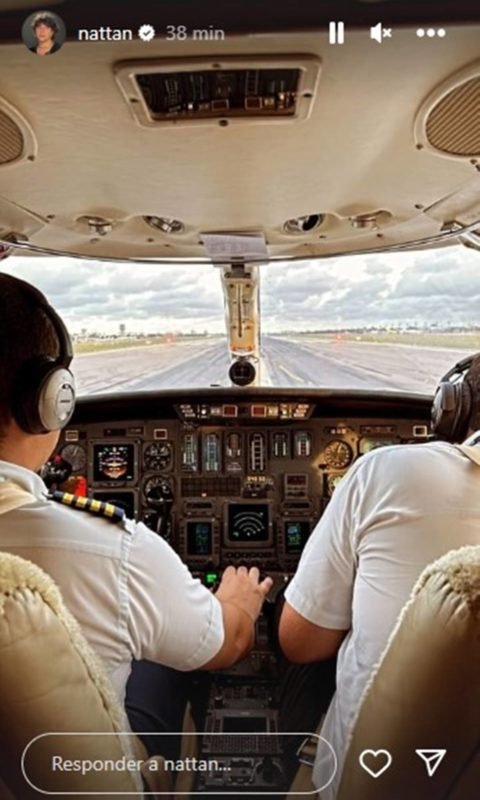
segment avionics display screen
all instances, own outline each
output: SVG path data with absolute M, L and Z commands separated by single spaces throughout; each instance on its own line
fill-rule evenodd
M 189 521 L 187 524 L 187 546 L 188 554 L 192 556 L 209 556 L 212 552 L 212 523 L 208 521 Z
M 135 476 L 135 445 L 131 443 L 126 444 L 95 444 L 93 447 L 93 478 L 94 482 L 112 481 L 120 483 L 133 480 Z
M 295 521 L 294 520 L 285 522 L 285 552 L 289 555 L 297 555 L 301 553 L 310 534 L 311 530 L 310 522 L 305 520 Z
M 93 498 L 101 501 L 102 502 L 109 503 L 121 509 L 125 510 L 127 517 L 131 519 L 135 519 L 135 496 L 133 492 L 127 491 L 122 492 L 108 491 L 93 492 Z
M 269 508 L 268 504 L 233 503 L 228 506 L 227 535 L 227 541 L 231 544 L 239 544 L 246 545 L 261 546 L 268 542 L 270 537 L 270 521 Z
M 225 716 L 223 719 L 223 733 L 261 733 L 267 731 L 267 719 L 260 717 L 255 717 Z

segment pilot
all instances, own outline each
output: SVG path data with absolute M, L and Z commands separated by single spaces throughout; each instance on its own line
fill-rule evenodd
M 82 498 L 84 509 L 75 510 L 71 494 L 50 496 L 38 472 L 56 448 L 61 428 L 68 423 L 74 408 L 74 380 L 69 368 L 73 356 L 71 341 L 62 320 L 36 288 L 16 278 L 0 272 L 0 549 L 28 559 L 42 567 L 58 584 L 66 604 L 80 624 L 89 643 L 104 660 L 120 700 L 125 702 L 126 686 L 131 673 L 127 709 L 133 731 L 156 732 L 180 732 L 189 685 L 185 672 L 229 667 L 246 654 L 253 644 L 255 622 L 272 582 L 269 577 L 260 582 L 257 568 L 227 567 L 215 595 L 201 584 L 164 540 L 142 524 L 123 518 L 123 511 L 101 503 L 106 515 L 90 514 L 87 501 Z M 142 737 L 150 755 L 158 752 L 161 741 L 163 754 L 174 758 L 179 749 L 177 739 L 165 746 L 168 737 Z M 23 495 L 23 505 L 15 509 L 2 508 L 2 491 L 12 487 Z
M 31 52 L 41 56 L 53 54 L 59 50 L 62 46 L 55 38 L 59 31 L 57 23 L 53 15 L 46 13 L 39 13 L 34 18 L 32 22 L 32 29 L 37 41 L 36 45 L 29 48 Z
M 336 689 L 321 730 L 322 736 L 334 747 L 340 766 L 332 784 L 321 793 L 322 800 L 331 800 L 336 797 L 344 756 L 344 747 L 363 691 L 388 642 L 397 620 L 420 574 L 427 565 L 448 552 L 466 545 L 480 545 L 480 378 L 480 354 L 476 354 L 455 366 L 442 380 L 437 389 L 432 410 L 432 429 L 447 440 L 387 447 L 372 451 L 356 461 L 336 490 L 325 512 L 306 545 L 294 577 L 287 588 L 279 625 L 279 641 L 284 653 L 291 662 L 310 664 L 332 658 L 337 654 Z M 289 718 L 290 730 L 315 730 L 323 710 L 320 698 L 322 687 L 319 679 L 316 690 L 297 694 L 295 708 Z M 313 772 L 314 784 L 318 789 L 328 781 L 331 764 L 326 748 L 319 748 Z M 450 442 L 463 442 L 473 446 L 468 453 Z M 316 698 L 317 712 L 311 712 Z

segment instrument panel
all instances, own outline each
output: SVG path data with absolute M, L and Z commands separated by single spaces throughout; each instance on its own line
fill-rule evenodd
M 62 436 L 57 452 L 48 466 L 46 480 L 56 487 L 114 503 L 168 541 L 190 568 L 211 585 L 227 564 L 257 564 L 261 569 L 289 574 L 294 570 L 306 541 L 350 465 L 376 447 L 428 440 L 428 428 L 423 414 L 413 415 L 409 408 L 407 418 L 384 418 L 326 413 L 320 402 L 283 402 L 269 398 L 269 402 L 250 401 L 214 403 L 162 402 L 163 415 L 156 418 L 133 417 L 136 408 L 124 408 L 124 418 L 117 407 L 115 422 L 107 420 L 105 404 L 95 411 L 95 400 L 87 401 L 89 419 L 83 422 L 81 408 Z

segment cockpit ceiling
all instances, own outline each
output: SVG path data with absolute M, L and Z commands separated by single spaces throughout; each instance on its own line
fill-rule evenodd
M 206 258 L 201 234 L 216 232 L 262 232 L 271 257 L 324 255 L 384 247 L 436 235 L 448 224 L 471 225 L 480 219 L 480 26 L 449 25 L 445 39 L 419 40 L 413 28 L 398 28 L 381 46 L 370 40 L 368 29 L 350 31 L 343 47 L 330 46 L 327 29 L 317 32 L 228 37 L 219 41 L 89 42 L 68 41 L 54 59 L 36 59 L 21 42 L 0 45 L 0 239 L 12 233 L 36 245 L 91 257 Z M 207 71 L 241 65 L 297 63 L 304 76 L 309 68 L 308 82 L 301 86 L 301 113 L 271 118 L 254 115 L 240 119 L 228 115 L 191 121 L 173 118 L 144 125 L 136 107 L 143 102 L 128 74 L 144 70 L 181 72 L 197 64 Z M 176 230 L 166 231 L 151 223 L 154 217 L 181 222 Z M 307 216 L 306 231 L 284 223 Z

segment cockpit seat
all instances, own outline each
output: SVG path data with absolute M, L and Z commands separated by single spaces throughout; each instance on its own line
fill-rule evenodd
M 434 800 L 464 800 L 478 796 L 480 773 L 480 546 L 452 551 L 426 568 L 416 585 L 409 601 L 403 610 L 388 646 L 365 691 L 347 749 L 337 800 Z M 359 760 L 364 751 L 374 751 L 364 755 L 364 763 L 375 773 L 389 761 L 385 751 L 391 755 L 391 765 L 376 779 L 360 766 Z M 419 755 L 416 751 L 447 750 L 430 778 L 427 768 L 433 769 L 436 759 L 434 753 Z
M 37 566 L 12 554 L 0 553 L 0 797 L 17 800 L 38 800 L 37 786 L 45 793 L 91 792 L 93 797 L 98 792 L 136 793 L 141 797 L 143 786 L 139 773 L 124 771 L 90 772 L 81 778 L 76 771 L 51 771 L 52 757 L 57 755 L 70 760 L 119 760 L 125 756 L 139 760 L 147 758 L 140 742 L 133 736 L 119 736 L 118 732 L 128 730 L 124 713 L 111 687 L 103 665 L 88 645 L 77 623 L 64 605 L 59 591 L 52 579 Z M 169 791 L 168 775 L 143 769 L 142 773 L 153 791 Z M 70 735 L 42 737 L 46 732 L 105 733 L 109 736 Z M 24 752 L 27 781 L 23 773 L 22 756 Z M 26 750 L 35 737 L 40 738 Z

